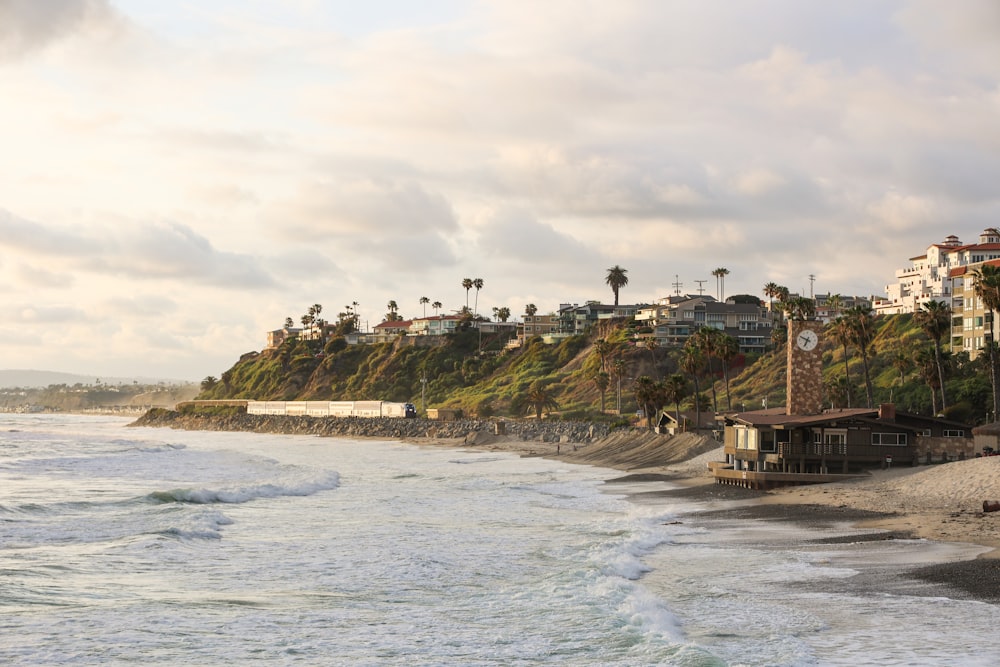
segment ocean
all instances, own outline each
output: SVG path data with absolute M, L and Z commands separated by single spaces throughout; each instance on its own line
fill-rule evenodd
M 846 526 L 808 530 L 794 524 L 710 519 L 699 515 L 718 506 L 681 499 L 636 500 L 635 491 L 669 487 L 667 483 L 607 484 L 620 472 L 537 458 L 369 440 L 129 428 L 127 419 L 112 417 L 4 414 L 0 416 L 0 664 L 9 665 L 935 665 L 994 665 L 1000 663 L 999 607 L 889 576 L 908 565 L 975 556 L 977 547 L 901 540 L 833 544 L 812 542 L 811 538 L 850 533 Z

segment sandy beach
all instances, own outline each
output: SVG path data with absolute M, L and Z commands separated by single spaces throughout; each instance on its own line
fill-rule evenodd
M 948 586 L 959 593 L 990 602 L 1000 602 L 1000 512 L 983 512 L 983 501 L 1000 501 L 1000 457 L 985 457 L 928 466 L 902 467 L 872 471 L 870 475 L 847 482 L 791 487 L 769 491 L 757 491 L 716 484 L 708 470 L 708 461 L 723 460 L 722 447 L 713 441 L 691 439 L 667 445 L 671 439 L 656 435 L 653 440 L 640 434 L 620 442 L 580 445 L 522 441 L 501 437 L 479 437 L 471 441 L 420 439 L 415 443 L 537 456 L 621 470 L 625 481 L 664 480 L 681 484 L 679 489 L 650 493 L 701 500 L 731 500 L 730 516 L 798 522 L 807 525 L 848 521 L 864 531 L 851 539 L 882 539 L 919 538 L 936 541 L 969 543 L 985 547 L 975 560 L 933 565 L 909 573 L 913 576 Z M 672 447 L 665 461 L 650 466 L 650 450 L 658 441 L 660 451 Z

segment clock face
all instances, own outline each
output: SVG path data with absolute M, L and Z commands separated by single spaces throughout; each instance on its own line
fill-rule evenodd
M 818 337 L 816 332 L 807 329 L 800 332 L 796 338 L 796 343 L 799 348 L 805 351 L 811 351 L 818 345 Z

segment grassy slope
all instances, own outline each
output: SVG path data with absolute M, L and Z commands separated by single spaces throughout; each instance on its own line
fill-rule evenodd
M 472 330 L 458 333 L 446 344 L 432 349 L 392 345 L 328 346 L 325 356 L 317 356 L 320 350 L 294 340 L 277 350 L 243 359 L 223 375 L 223 381 L 200 398 L 225 398 L 347 400 L 375 399 L 421 403 L 422 377 L 426 377 L 426 407 L 459 407 L 471 414 L 509 414 L 512 401 L 538 383 L 551 391 L 563 414 L 578 418 L 598 415 L 601 396 L 592 379 L 602 364 L 593 344 L 600 337 L 612 343 L 626 362 L 626 379 L 646 375 L 656 380 L 677 371 L 676 350 L 650 350 L 630 344 L 626 326 L 604 326 L 589 336 L 572 337 L 557 345 L 544 345 L 540 339 L 529 340 L 519 351 L 493 356 L 478 357 L 478 338 Z M 929 344 L 909 315 L 879 318 L 869 361 L 876 403 L 894 401 L 904 410 L 926 413 L 930 411 L 929 390 L 910 369 L 903 382 L 892 362 L 898 352 Z M 733 409 L 759 409 L 766 396 L 768 406 L 777 407 L 785 403 L 785 350 L 783 346 L 762 356 L 729 381 Z M 949 402 L 963 406 L 982 401 L 983 379 L 981 372 L 970 380 L 964 376 L 948 381 Z M 844 375 L 844 352 L 827 333 L 822 342 L 825 379 L 835 379 Z M 853 348 L 848 354 L 855 406 L 865 404 L 861 359 Z M 622 380 L 623 413 L 635 410 L 631 379 Z M 716 389 L 720 408 L 727 408 L 721 375 L 717 373 Z M 606 408 L 616 405 L 616 387 L 614 382 L 605 395 Z M 708 382 L 701 381 L 703 394 L 710 394 Z

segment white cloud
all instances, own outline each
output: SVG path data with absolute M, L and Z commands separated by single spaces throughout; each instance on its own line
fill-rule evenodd
M 0 277 L 10 293 L 5 315 L 21 323 L 0 358 L 49 360 L 51 349 L 83 345 L 59 358 L 107 375 L 93 364 L 172 366 L 194 379 L 221 372 L 238 354 L 263 343 L 263 332 L 318 301 L 335 311 L 356 300 L 374 324 L 391 298 L 412 316 L 424 294 L 453 310 L 464 302 L 463 276 L 483 276 L 482 308 L 504 305 L 519 313 L 528 299 L 546 311 L 564 302 L 608 297 L 602 271 L 616 263 L 630 269 L 627 299 L 652 300 L 680 283 L 690 292 L 718 266 L 730 268 L 726 291 L 756 293 L 771 279 L 801 290 L 815 274 L 818 292 L 877 294 L 905 259 L 950 232 L 970 238 L 1000 218 L 1000 103 L 995 2 L 975 0 L 945 9 L 928 0 L 889 0 L 877 3 L 723 2 L 718 0 L 434 3 L 418 12 L 405 3 L 378 3 L 347 11 L 332 3 L 170 3 L 12 0 L 0 4 Z M 66 326 L 44 327 L 43 319 L 61 316 Z

